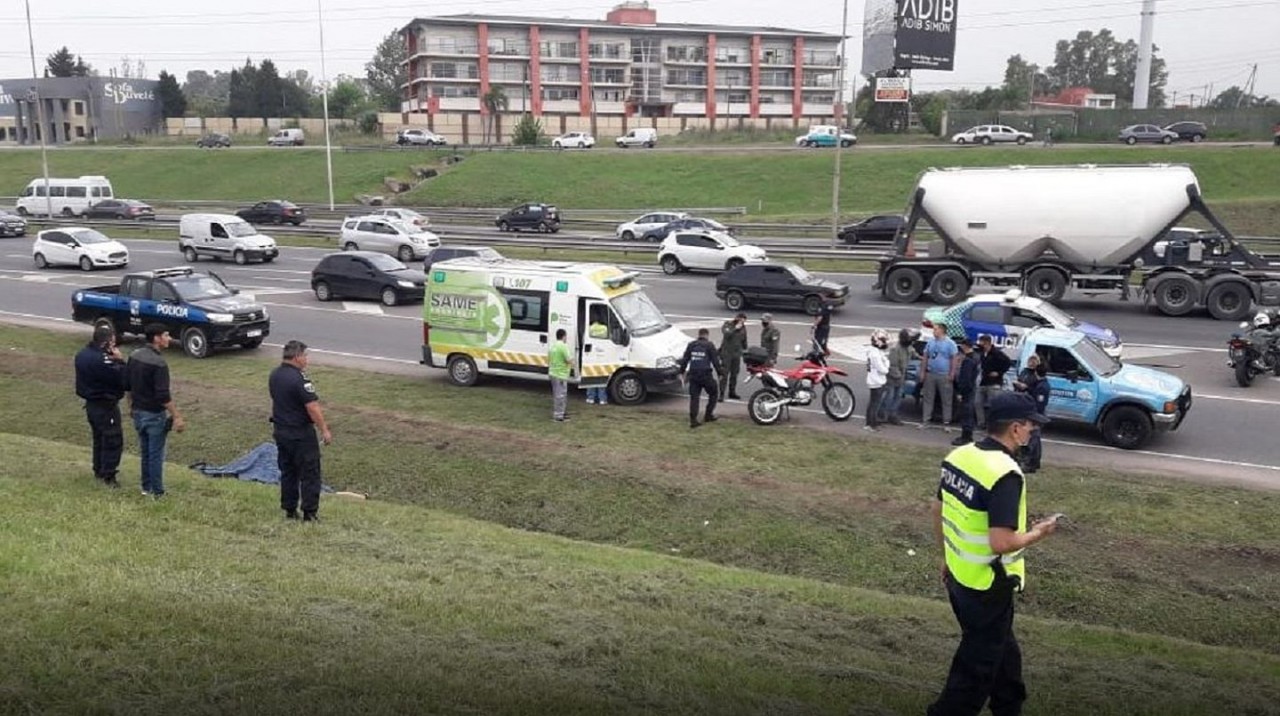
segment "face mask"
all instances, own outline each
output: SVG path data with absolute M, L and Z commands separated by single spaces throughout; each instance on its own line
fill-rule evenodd
M 1025 439 L 1021 438 L 1017 439 L 1017 443 L 1020 448 L 1024 448 L 1028 446 L 1034 429 L 1030 423 L 1027 423 L 1022 426 L 1025 431 Z

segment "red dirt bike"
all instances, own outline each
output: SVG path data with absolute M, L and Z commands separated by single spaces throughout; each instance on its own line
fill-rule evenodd
M 833 379 L 832 376 L 847 376 L 844 370 L 829 365 L 822 349 L 815 342 L 811 351 L 797 359 L 802 361 L 799 365 L 784 371 L 769 364 L 767 352 L 757 346 L 747 350 L 743 358 L 748 373 L 745 383 L 758 378 L 763 386 L 748 398 L 748 412 L 755 423 L 762 425 L 776 424 L 785 414 L 789 417 L 789 406 L 810 406 L 817 391 L 821 389 L 821 405 L 828 416 L 835 421 L 846 421 L 853 415 L 855 408 L 855 397 L 850 387 L 845 383 Z

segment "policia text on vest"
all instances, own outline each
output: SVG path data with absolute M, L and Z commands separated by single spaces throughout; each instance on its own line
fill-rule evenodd
M 974 715 L 988 705 L 996 716 L 1020 715 L 1026 694 L 1021 665 L 1021 651 L 1013 631 L 1014 598 L 1027 584 L 1026 548 L 1055 531 L 1056 516 L 1027 528 L 1027 481 L 1012 455 L 1029 441 L 1036 424 L 1046 420 L 1036 412 L 1034 401 L 1024 394 L 1006 393 L 994 397 L 988 409 L 989 438 L 953 449 L 943 461 L 935 510 L 935 532 L 943 553 L 942 573 L 951 606 L 963 633 L 941 695 L 928 711 L 929 716 Z

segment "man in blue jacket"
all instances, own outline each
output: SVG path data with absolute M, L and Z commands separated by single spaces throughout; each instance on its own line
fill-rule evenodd
M 117 474 L 123 451 L 123 427 L 119 403 L 125 392 L 125 361 L 115 343 L 115 333 L 110 325 L 95 325 L 91 341 L 74 356 L 76 393 L 85 402 L 84 407 L 92 435 L 92 467 L 95 478 L 112 488 L 118 488 Z

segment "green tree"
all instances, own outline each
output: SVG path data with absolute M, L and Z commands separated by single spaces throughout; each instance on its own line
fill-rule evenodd
M 163 70 L 159 73 L 159 79 L 156 92 L 161 103 L 162 115 L 167 118 L 184 116 L 187 108 L 187 102 L 186 98 L 177 82 L 176 77 Z
M 212 74 L 203 70 L 188 71 L 182 90 L 188 107 L 195 115 L 204 117 L 225 115 L 227 111 L 230 87 L 230 72 L 216 71 Z
M 1280 102 L 1267 96 L 1257 96 L 1247 93 L 1238 86 L 1232 86 L 1218 94 L 1208 105 L 1216 109 L 1259 108 L 1280 106 Z
M 366 76 L 370 96 L 381 111 L 396 112 L 400 111 L 403 94 L 401 86 L 408 81 L 407 66 L 403 65 L 408 56 L 404 40 L 398 30 L 393 30 L 379 44 L 372 59 L 365 64 Z
M 284 107 L 282 102 L 281 79 L 274 63 L 269 59 L 264 59 L 259 66 L 253 83 L 254 93 L 256 97 L 256 114 L 265 120 L 269 118 L 284 116 Z
M 529 114 L 524 114 L 513 129 L 512 144 L 519 146 L 537 146 L 547 144 L 547 139 L 544 134 L 541 122 Z
M 1008 58 L 1004 80 L 1001 88 L 1004 92 L 1008 100 L 1016 102 L 1018 106 L 1028 106 L 1033 96 L 1040 96 L 1051 93 L 1053 89 L 1048 77 L 1037 64 L 1025 61 L 1019 53 Z
M 256 99 L 253 88 L 253 76 L 257 72 L 250 62 L 243 68 L 239 70 L 233 69 L 230 74 L 227 108 L 227 114 L 233 118 L 248 117 L 256 115 Z
M 73 56 L 68 47 L 64 46 L 46 58 L 46 76 L 59 77 L 84 77 L 90 75 L 92 68 L 78 56 Z
M 487 143 L 491 135 L 495 135 L 494 126 L 496 116 L 507 109 L 509 103 L 509 99 L 502 87 L 494 85 L 481 97 L 482 105 L 486 108 L 488 118 L 485 124 L 483 141 Z
M 1129 103 L 1133 100 L 1137 65 L 1138 45 L 1132 40 L 1119 42 L 1110 30 L 1104 28 L 1096 34 L 1091 31 L 1080 31 L 1073 40 L 1059 40 L 1055 47 L 1054 63 L 1045 70 L 1051 90 L 1060 90 L 1072 87 L 1089 87 L 1096 92 L 1115 94 L 1119 100 Z M 1168 74 L 1165 61 L 1156 55 L 1158 48 L 1153 46 L 1149 99 L 1150 106 L 1163 107 Z
M 350 78 L 339 78 L 330 91 L 328 100 L 330 115 L 341 119 L 352 116 L 361 105 L 365 103 L 366 97 L 363 88 Z

